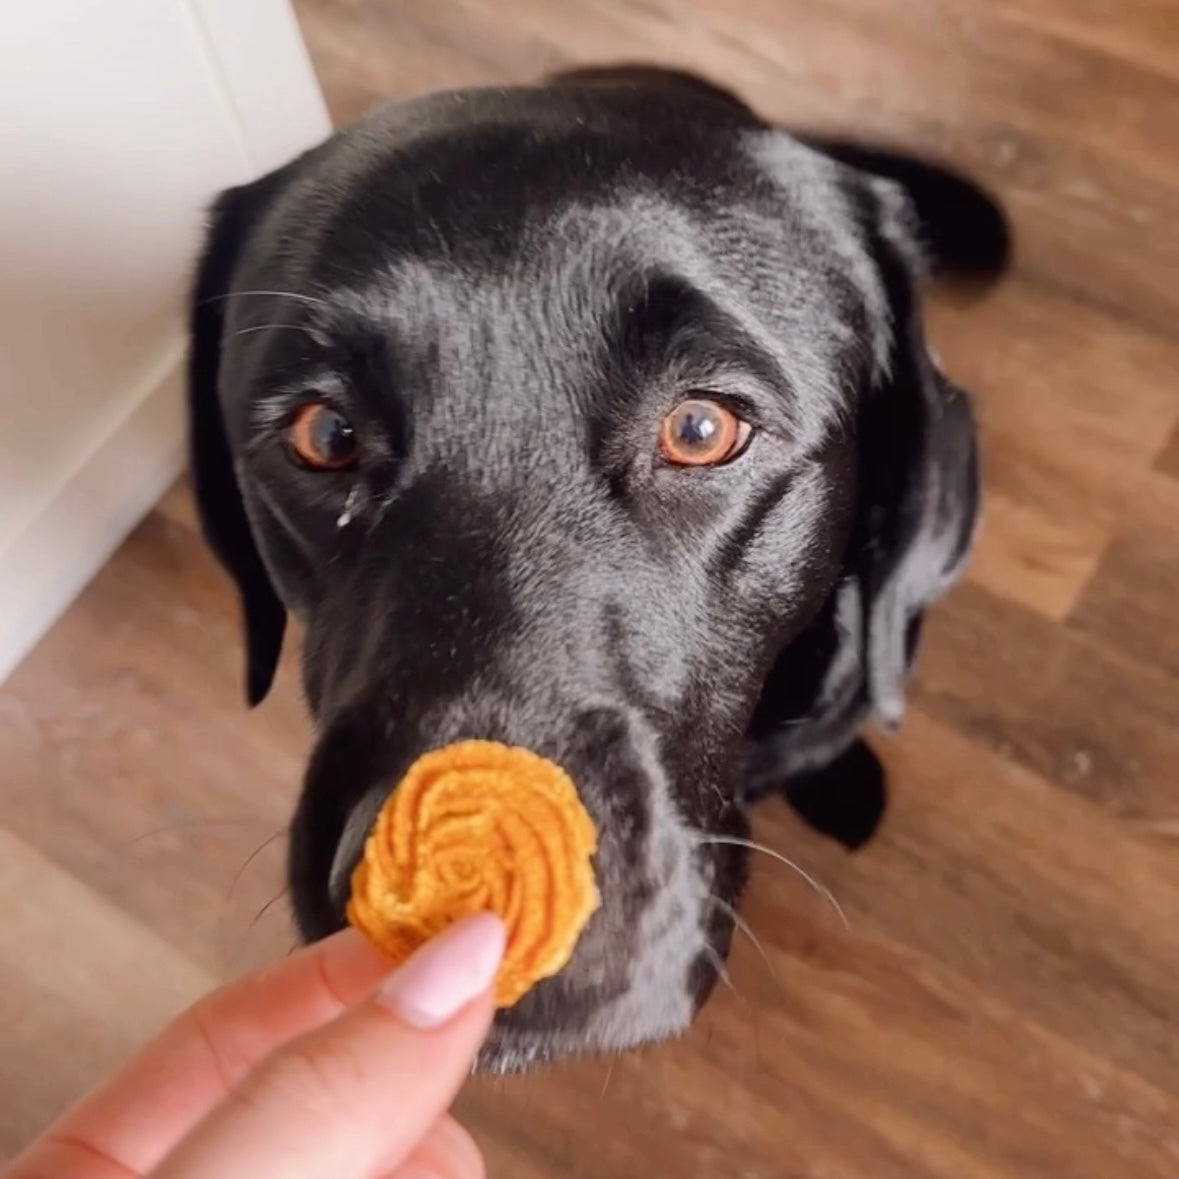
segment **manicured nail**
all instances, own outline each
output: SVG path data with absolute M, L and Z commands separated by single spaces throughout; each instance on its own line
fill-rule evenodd
M 502 921 L 493 913 L 482 913 L 459 922 L 420 949 L 407 963 L 388 978 L 378 990 L 378 1000 L 390 1007 L 402 1020 L 419 1029 L 430 1029 L 445 1023 L 463 1007 L 491 986 L 504 953 L 505 933 Z

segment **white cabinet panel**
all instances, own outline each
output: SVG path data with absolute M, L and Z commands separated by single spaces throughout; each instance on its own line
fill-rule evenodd
M 5 0 L 0 25 L 0 490 L 0 677 L 94 570 L 178 465 L 182 427 L 172 370 L 182 347 L 182 303 L 203 208 L 215 191 L 278 164 L 327 133 L 327 116 L 287 0 Z M 79 530 L 75 514 L 80 501 L 107 505 Z M 121 455 L 116 488 L 103 449 Z M 170 408 L 148 407 L 153 397 L 170 399 Z

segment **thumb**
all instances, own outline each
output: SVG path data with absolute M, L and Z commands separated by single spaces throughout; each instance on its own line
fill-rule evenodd
M 387 1174 L 405 1160 L 445 1112 L 468 1073 L 494 1013 L 490 987 L 504 949 L 503 923 L 490 913 L 461 921 L 429 944 L 386 980 L 371 998 L 329 1024 L 285 1045 L 246 1076 L 229 1098 L 192 1131 L 152 1175 L 156 1179 L 337 1179 Z

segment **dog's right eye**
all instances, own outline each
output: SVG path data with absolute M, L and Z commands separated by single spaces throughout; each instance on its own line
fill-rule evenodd
M 750 425 L 725 406 L 715 401 L 702 398 L 692 398 L 679 404 L 663 421 L 659 439 L 659 451 L 665 461 L 676 466 L 689 467 L 716 466 L 737 456 L 748 443 L 751 433 Z
M 325 403 L 316 401 L 301 406 L 296 412 L 288 430 L 288 439 L 291 450 L 300 463 L 315 470 L 340 470 L 355 464 L 358 452 L 358 442 L 355 429 L 346 416 Z

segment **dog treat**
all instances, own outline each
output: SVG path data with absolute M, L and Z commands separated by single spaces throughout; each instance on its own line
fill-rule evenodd
M 559 766 L 527 750 L 472 739 L 429 752 L 412 765 L 380 812 L 352 878 L 347 920 L 396 961 L 403 961 L 422 944 L 462 917 L 489 910 L 503 918 L 507 933 L 506 951 L 494 987 L 498 1006 L 511 1006 L 539 980 L 557 973 L 568 961 L 582 930 L 599 903 L 590 857 L 596 848 L 596 830 L 568 775 Z

